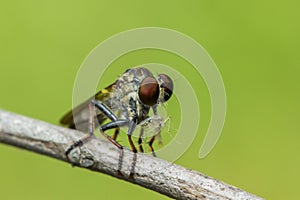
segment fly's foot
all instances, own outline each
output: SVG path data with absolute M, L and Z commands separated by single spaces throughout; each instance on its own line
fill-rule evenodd
M 124 176 L 122 172 L 119 170 L 117 170 L 117 176 L 122 177 Z
M 78 147 L 83 145 L 83 141 L 81 140 L 79 140 L 75 142 L 70 146 L 68 148 L 65 152 L 66 159 L 69 161 L 70 161 L 69 156 L 70 152 L 77 147 Z
M 133 155 L 134 155 L 132 164 L 129 176 L 130 179 L 134 179 L 135 169 L 137 157 L 137 152 L 135 151 Z
M 134 173 L 132 171 L 129 175 L 129 179 L 130 179 L 134 180 Z

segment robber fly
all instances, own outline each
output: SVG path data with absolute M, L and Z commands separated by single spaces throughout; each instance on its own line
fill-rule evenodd
M 97 93 L 92 97 L 72 110 L 63 117 L 60 122 L 64 125 L 66 125 L 71 128 L 86 132 L 88 131 L 89 135 L 74 143 L 65 151 L 66 157 L 75 148 L 83 145 L 90 137 L 94 135 L 94 128 L 99 125 L 100 133 L 121 150 L 123 148 L 116 140 L 120 127 L 128 126 L 128 131 L 127 132 L 129 143 L 133 152 L 138 152 L 132 139 L 132 135 L 137 125 L 141 125 L 141 132 L 138 141 L 140 151 L 143 152 L 142 144 L 143 126 L 147 122 L 157 118 L 157 106 L 169 100 L 173 92 L 173 82 L 169 76 L 165 74 L 159 74 L 156 80 L 150 71 L 143 67 L 137 67 L 135 68 L 127 69 L 115 82 Z M 154 150 L 152 144 L 156 136 L 160 133 L 158 129 L 158 133 L 154 134 L 148 143 L 153 155 L 155 156 Z M 115 129 L 113 136 L 111 137 L 104 132 L 110 129 Z M 150 109 L 153 109 L 153 116 L 148 116 Z M 103 123 L 107 119 L 111 121 L 107 123 Z

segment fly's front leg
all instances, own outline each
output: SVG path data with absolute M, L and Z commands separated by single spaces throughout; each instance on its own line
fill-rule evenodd
M 128 136 L 128 140 L 129 142 L 131 147 L 134 154 L 132 166 L 132 168 L 131 168 L 129 177 L 132 178 L 133 178 L 135 166 L 136 165 L 137 155 L 136 156 L 137 150 L 132 140 L 132 134 L 136 126 L 136 124 L 135 120 L 131 120 L 129 123 Z
M 152 119 L 152 117 L 149 117 L 148 115 L 148 117 L 139 123 L 139 124 L 141 127 L 140 133 L 139 135 L 138 142 L 139 148 L 142 153 L 144 152 L 142 144 L 143 140 L 144 132 L 144 127 L 148 125 L 149 121 L 150 123 Z
M 139 137 L 138 142 L 139 148 L 142 153 L 144 152 L 142 145 L 142 141 L 143 143 L 142 139 L 144 132 L 144 130 L 143 125 L 141 128 Z
M 129 123 L 128 135 L 128 139 L 133 152 L 136 153 L 137 153 L 137 150 L 132 140 L 132 134 L 136 126 L 136 124 L 132 119 Z
M 161 130 L 159 130 L 156 134 L 156 135 L 158 139 L 158 142 L 161 146 L 162 144 Z M 153 113 L 154 115 L 158 115 L 157 109 L 157 105 L 153 105 L 155 106 L 152 106 Z M 150 148 L 154 149 L 151 147 L 150 147 Z
M 152 156 L 155 157 L 156 157 L 156 156 L 153 146 L 152 146 L 156 136 L 155 134 L 150 140 L 148 144 L 149 144 L 149 147 L 152 153 Z

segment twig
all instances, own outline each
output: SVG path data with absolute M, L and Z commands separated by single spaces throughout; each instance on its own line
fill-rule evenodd
M 129 149 L 124 149 L 124 156 L 122 162 L 122 175 L 118 174 L 118 168 L 119 152 L 117 148 L 110 143 L 106 141 L 94 138 L 82 147 L 74 150 L 70 153 L 70 160 L 67 160 L 64 154 L 66 150 L 72 142 L 84 136 L 84 133 L 60 127 L 23 116 L 0 110 L 0 142 L 15 146 L 56 158 L 63 161 L 69 162 L 74 165 L 110 175 L 158 192 L 177 199 L 262 199 L 240 189 L 199 173 L 168 162 L 163 160 L 138 153 L 134 171 L 135 173 L 133 178 L 128 176 L 132 166 L 133 153 Z

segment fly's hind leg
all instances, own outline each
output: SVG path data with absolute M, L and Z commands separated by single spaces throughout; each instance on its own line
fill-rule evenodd
M 82 138 L 77 141 L 76 141 L 65 151 L 65 155 L 67 159 L 68 161 L 69 159 L 69 155 L 72 150 L 78 147 L 80 147 L 84 144 L 88 142 L 94 135 L 94 111 L 92 102 L 90 103 L 89 104 L 89 134 L 86 136 Z
M 144 151 L 142 145 L 142 141 L 143 143 L 142 138 L 144 133 L 144 129 L 145 128 L 141 127 L 140 134 L 138 139 L 138 143 L 140 151 L 141 152 L 143 153 Z
M 95 120 L 95 116 L 94 109 L 95 107 L 99 109 L 105 116 L 113 121 L 118 121 L 118 119 L 112 111 L 105 105 L 101 102 L 95 99 L 93 99 L 89 104 L 89 135 L 86 136 L 79 140 L 75 142 L 65 151 L 65 155 L 67 158 L 68 161 L 69 159 L 68 154 L 74 149 L 83 145 L 89 141 L 94 135 Z M 103 131 L 100 130 L 101 134 L 103 135 L 110 141 L 120 149 L 122 149 L 122 146 L 119 144 L 109 136 Z

